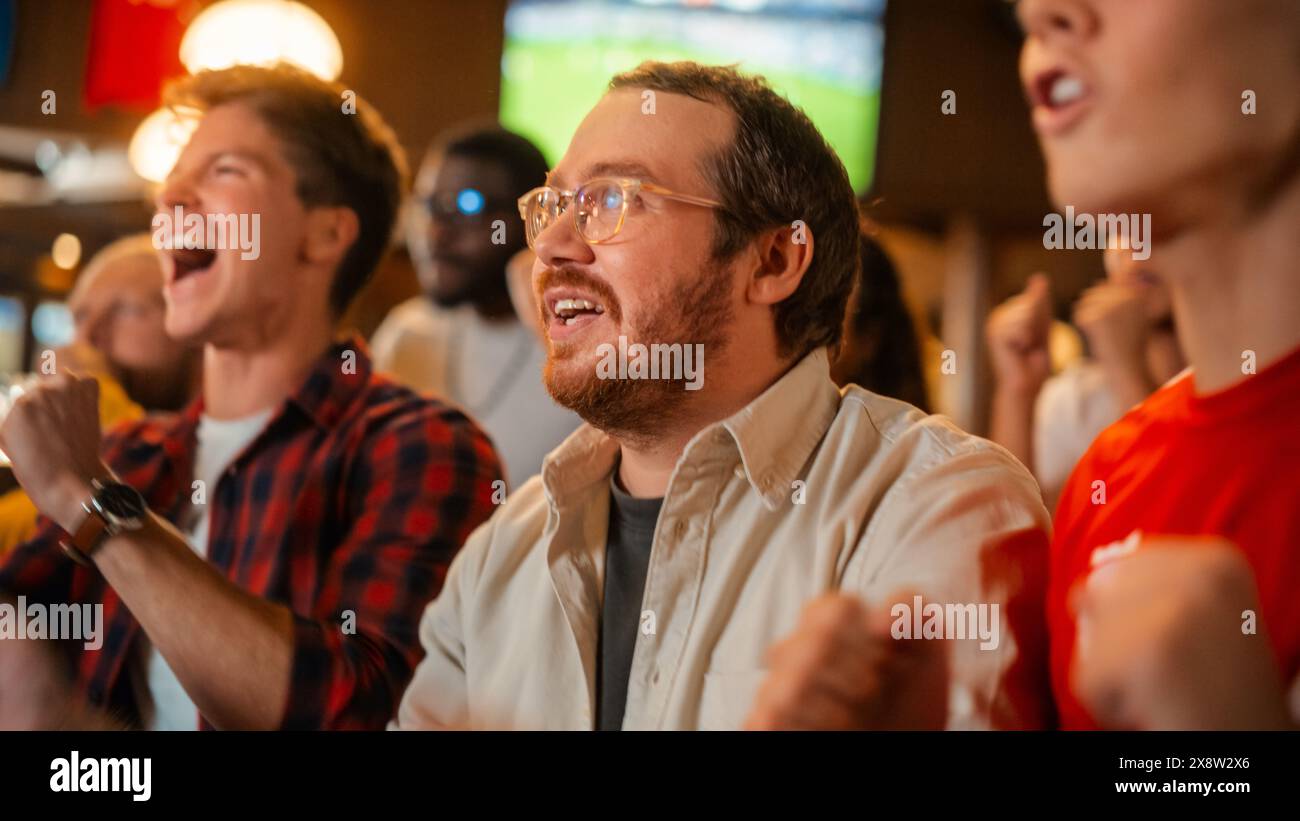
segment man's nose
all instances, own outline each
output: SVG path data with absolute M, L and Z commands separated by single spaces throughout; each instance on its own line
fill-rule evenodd
M 1019 10 L 1024 29 L 1028 35 L 1042 39 L 1074 39 L 1090 36 L 1097 28 L 1097 16 L 1086 0 L 1022 0 Z
M 573 215 L 566 211 L 555 219 L 534 238 L 533 248 L 538 258 L 544 265 L 554 268 L 567 263 L 574 264 L 589 264 L 595 260 L 595 254 L 593 248 L 583 240 L 577 232 Z
M 434 215 L 427 220 L 424 228 L 427 242 L 430 248 L 435 250 L 440 246 L 454 240 L 458 229 L 448 218 Z
M 75 326 L 74 338 L 77 342 L 88 345 L 102 352 L 107 352 L 111 344 L 111 317 L 109 311 L 100 311 L 86 317 Z
M 178 205 L 186 210 L 193 208 L 198 199 L 192 175 L 187 172 L 176 168 L 158 188 L 155 195 L 155 209 L 161 211 L 171 211 Z

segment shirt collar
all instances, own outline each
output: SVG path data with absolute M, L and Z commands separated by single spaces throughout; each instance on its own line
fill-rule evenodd
M 350 335 L 333 344 L 316 362 L 306 378 L 289 398 L 287 403 L 295 405 L 319 426 L 326 429 L 334 427 L 371 380 L 372 364 L 367 347 L 361 337 Z
M 607 481 L 612 471 L 619 452 L 619 445 L 616 440 L 585 422 L 543 460 L 542 481 L 547 498 L 553 505 L 564 506 L 573 496 L 587 490 L 595 483 Z
M 789 498 L 793 483 L 825 434 L 838 411 L 841 394 L 829 375 L 828 349 L 818 348 L 809 354 L 762 394 L 734 415 L 720 423 L 720 427 L 731 435 L 740 454 L 746 477 L 769 510 L 775 510 Z
M 829 374 L 829 360 L 826 348 L 818 348 L 804 357 L 794 367 L 733 416 L 702 429 L 689 441 L 678 464 L 712 447 L 734 442 L 747 479 L 770 511 L 776 509 L 788 498 L 793 482 L 825 434 L 839 409 L 840 394 Z M 543 485 L 549 500 L 558 506 L 595 483 L 608 480 L 618 453 L 618 443 L 611 437 L 585 423 L 545 459 L 542 472 Z

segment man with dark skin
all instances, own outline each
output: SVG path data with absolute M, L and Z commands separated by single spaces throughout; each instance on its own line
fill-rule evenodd
M 539 150 L 523 137 L 495 126 L 470 126 L 451 131 L 430 148 L 418 174 L 405 225 L 407 244 L 423 294 L 395 307 L 371 341 L 377 366 L 414 388 L 444 396 L 461 406 L 485 428 L 502 458 L 511 488 L 540 470 L 542 458 L 578 426 L 579 418 L 555 404 L 542 388 L 540 375 L 544 354 L 540 341 L 514 312 L 505 274 L 511 258 L 527 249 L 514 201 L 545 178 L 547 165 Z

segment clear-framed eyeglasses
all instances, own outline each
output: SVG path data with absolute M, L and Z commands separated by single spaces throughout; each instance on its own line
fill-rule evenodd
M 544 186 L 533 189 L 518 199 L 519 213 L 525 224 L 527 244 L 533 248 L 536 237 L 567 213 L 572 213 L 577 234 L 588 244 L 607 242 L 621 231 L 627 219 L 629 208 L 642 191 L 667 199 L 706 208 L 723 208 L 722 204 L 714 200 L 676 192 L 655 184 L 633 178 L 604 177 L 591 180 L 571 191 Z

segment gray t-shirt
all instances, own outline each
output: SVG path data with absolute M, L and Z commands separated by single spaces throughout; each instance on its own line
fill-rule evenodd
M 602 730 L 619 730 L 622 726 L 626 702 L 628 682 L 639 626 L 640 614 L 655 528 L 663 499 L 634 498 L 620 489 L 615 478 L 611 477 L 611 499 L 605 562 L 605 576 L 598 661 L 597 727 Z

